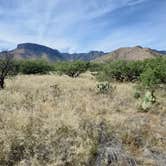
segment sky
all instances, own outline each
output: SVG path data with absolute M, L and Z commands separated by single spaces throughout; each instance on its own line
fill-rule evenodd
M 0 0 L 0 49 L 2 50 L 15 48 L 20 43 L 26 43 L 26 42 L 42 44 L 64 52 L 87 52 L 92 50 L 96 50 L 108 52 L 121 47 L 126 47 L 140 45 L 144 47 L 148 47 L 161 50 L 166 50 L 166 0 Z

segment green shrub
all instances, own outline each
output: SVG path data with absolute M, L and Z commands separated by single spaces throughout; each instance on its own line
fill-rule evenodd
M 59 72 L 61 74 L 65 74 L 71 77 L 76 77 L 80 75 L 82 73 L 88 70 L 89 66 L 89 62 L 76 61 L 74 62 L 60 62 L 55 64 L 55 71 Z
M 20 61 L 20 72 L 24 74 L 46 74 L 50 71 L 54 69 L 52 67 L 47 61 L 41 60 L 23 60 L 25 61 Z
M 111 62 L 104 67 L 102 73 L 101 71 L 98 77 L 99 79 L 111 81 L 112 80 L 121 81 L 119 82 L 128 81 L 136 81 L 140 78 L 139 77 L 143 70 L 144 66 L 141 62 L 134 62 L 118 61 L 115 61 Z
M 166 82 L 166 58 L 164 57 L 160 57 L 158 58 L 150 59 L 143 61 L 128 61 L 130 62 L 124 61 L 114 61 L 107 64 L 101 69 L 103 70 L 99 72 L 97 76 L 97 79 L 101 81 L 117 81 L 121 82 L 128 81 L 133 82 L 140 81 L 142 84 L 143 85 L 147 87 L 153 87 L 158 84 L 165 84 Z
M 139 61 L 132 61 L 127 63 L 126 78 L 127 81 L 138 81 L 141 74 L 144 70 L 145 64 L 143 62 Z
M 93 72 L 97 72 L 103 70 L 103 68 L 105 64 L 92 62 L 90 63 L 89 64 L 89 71 Z
M 126 66 L 126 62 L 124 61 L 114 61 L 116 62 L 112 62 L 105 68 L 105 72 L 108 76 L 109 74 L 110 79 L 116 80 L 119 81 L 123 81 L 125 78 L 125 74 L 127 69 Z
M 160 83 L 160 78 L 159 78 L 157 73 L 156 73 L 155 69 L 149 68 L 147 69 L 141 74 L 140 78 L 141 82 L 144 86 L 151 87 L 159 83 Z
M 158 84 L 165 84 L 166 82 L 166 58 L 164 57 L 162 58 L 158 58 L 145 61 L 146 65 L 143 73 L 141 74 L 140 79 L 141 83 L 145 86 L 147 87 L 151 87 L 151 88 L 156 86 Z

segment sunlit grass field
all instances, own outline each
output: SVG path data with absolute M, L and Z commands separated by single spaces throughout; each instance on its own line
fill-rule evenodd
M 93 75 L 89 72 L 80 75 L 78 78 L 71 78 L 67 76 L 49 75 L 19 75 L 14 78 L 7 79 L 5 89 L 0 91 L 0 165 L 5 166 L 32 166 L 45 165 L 52 166 L 93 166 L 119 165 L 132 165 L 128 162 L 130 157 L 138 165 L 151 166 L 159 165 L 164 166 L 166 160 L 165 156 L 166 150 L 166 91 L 162 89 L 156 91 L 156 97 L 157 103 L 147 113 L 139 109 L 141 100 L 134 98 L 135 84 L 129 83 L 112 83 L 113 90 L 106 94 L 99 93 L 97 87 L 98 83 Z M 108 148 L 114 156 L 109 162 L 109 155 Z M 116 143 L 110 144 L 111 141 Z

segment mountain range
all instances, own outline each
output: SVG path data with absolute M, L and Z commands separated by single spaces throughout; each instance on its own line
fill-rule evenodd
M 153 49 L 148 48 L 144 48 L 140 46 L 128 47 L 120 48 L 114 51 L 107 53 L 106 53 L 102 51 L 91 51 L 87 53 L 71 53 L 73 54 L 67 53 L 63 53 L 56 49 L 53 49 L 42 45 L 31 43 L 21 43 L 23 44 L 18 44 L 16 49 L 10 50 L 9 52 L 13 54 L 15 58 L 27 59 L 31 58 L 32 59 L 40 58 L 44 58 L 50 61 L 73 61 L 78 60 L 87 61 L 106 62 L 108 62 L 114 60 L 141 60 L 158 57 L 164 55 L 166 55 L 166 51 L 160 51 Z
M 9 51 L 15 56 L 13 57 L 26 59 L 29 58 L 44 58 L 50 61 L 74 61 L 76 60 L 89 61 L 93 60 L 104 55 L 105 53 L 101 51 L 91 51 L 88 53 L 71 53 L 73 54 L 67 53 L 63 53 L 55 49 L 50 48 L 42 45 L 31 43 L 24 43 L 22 44 L 18 44 L 16 49 Z

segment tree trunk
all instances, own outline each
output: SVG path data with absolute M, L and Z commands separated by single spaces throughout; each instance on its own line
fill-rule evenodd
M 4 78 L 0 78 L 0 89 L 4 89 Z

